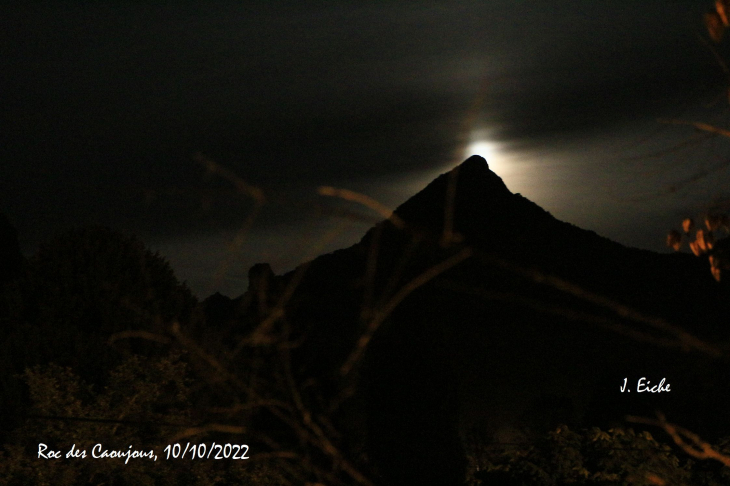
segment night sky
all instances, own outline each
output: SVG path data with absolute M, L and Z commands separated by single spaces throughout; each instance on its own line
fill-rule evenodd
M 720 167 L 730 155 L 730 139 L 711 139 L 689 127 L 661 124 L 658 117 L 727 124 L 726 77 L 707 45 L 701 15 L 713 5 L 710 1 L 631 0 L 526 2 L 510 0 L 450 2 L 232 2 L 20 2 L 4 9 L 0 25 L 0 94 L 3 124 L 0 133 L 0 208 L 18 229 L 22 247 L 28 255 L 59 229 L 96 222 L 136 235 L 170 260 L 177 274 L 201 298 L 217 290 L 234 297 L 245 290 L 248 267 L 266 260 L 278 274 L 315 255 L 354 243 L 380 217 L 371 210 L 316 195 L 318 185 L 336 186 L 368 194 L 392 209 L 472 153 L 483 155 L 512 192 L 519 192 L 561 219 L 628 245 L 662 251 L 666 230 L 724 196 L 730 178 L 724 169 L 691 184 L 692 175 Z M 266 202 L 249 225 L 256 201 L 225 177 L 208 171 L 201 160 L 211 161 L 262 192 Z

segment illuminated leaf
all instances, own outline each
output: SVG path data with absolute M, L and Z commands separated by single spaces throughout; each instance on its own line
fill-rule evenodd
M 689 243 L 690 248 L 692 251 L 696 256 L 700 256 L 702 254 L 702 250 L 699 247 L 696 241 L 694 241 Z
M 672 248 L 676 251 L 680 250 L 681 244 L 681 234 L 675 230 L 671 230 L 667 236 L 667 246 Z
M 709 36 L 715 43 L 719 43 L 721 41 L 725 31 L 725 27 L 719 14 L 715 11 L 705 14 L 704 19 L 705 25 L 708 31 Z
M 722 223 L 722 216 L 714 214 L 708 214 L 705 219 L 705 224 L 708 230 L 714 231 L 720 227 Z
M 683 230 L 685 234 L 688 234 L 693 228 L 694 230 L 694 223 L 693 219 L 689 218 L 687 218 L 683 220 L 682 225 Z
M 727 5 L 725 1 L 721 0 L 716 0 L 715 5 L 716 11 L 723 25 L 726 27 L 730 26 L 727 15 Z
M 698 230 L 696 233 L 696 241 L 695 241 L 699 249 L 703 253 L 707 251 L 709 249 L 707 243 L 705 236 L 705 234 L 703 230 Z
M 715 268 L 719 268 L 720 264 L 720 259 L 713 255 L 710 255 L 709 258 L 708 258 L 712 268 L 715 269 Z

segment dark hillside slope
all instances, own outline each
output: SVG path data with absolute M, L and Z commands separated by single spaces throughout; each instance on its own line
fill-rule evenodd
M 727 431 L 726 363 L 681 344 L 668 325 L 677 325 L 716 347 L 727 341 L 728 304 L 727 284 L 716 285 L 705 263 L 688 255 L 663 255 L 630 248 L 558 220 L 522 196 L 511 193 L 482 157 L 474 157 L 437 179 L 394 211 L 405 223 L 402 229 L 390 219 L 370 230 L 358 245 L 318 258 L 309 264 L 287 308 L 287 317 L 306 339 L 298 351 L 299 371 L 325 385 L 338 383 L 340 369 L 366 330 L 399 292 L 434 266 L 469 249 L 474 255 L 413 289 L 378 326 L 361 363 L 360 398 L 365 402 L 368 455 L 379 471 L 382 484 L 458 484 L 466 465 L 460 437 L 474 426 L 498 439 L 514 437 L 517 430 L 537 432 L 560 423 L 575 425 L 611 425 L 628 414 L 647 415 L 661 409 L 669 418 L 707 435 Z M 643 376 L 656 385 L 663 377 L 671 384 L 671 393 L 636 394 L 636 381 Z M 274 278 L 276 288 L 284 289 L 297 273 Z M 456 237 L 444 243 L 444 224 L 450 220 Z M 627 377 L 634 393 L 618 391 Z

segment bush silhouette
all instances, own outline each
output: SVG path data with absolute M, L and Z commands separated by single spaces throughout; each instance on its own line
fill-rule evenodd
M 27 402 L 23 387 L 16 375 L 35 365 L 52 363 L 71 368 L 89 383 L 102 384 L 108 371 L 119 364 L 125 355 L 132 351 L 152 355 L 161 350 L 160 344 L 139 340 L 123 340 L 108 346 L 112 333 L 127 330 L 159 331 L 172 320 L 188 321 L 197 302 L 186 286 L 178 282 L 168 263 L 160 256 L 149 251 L 136 238 L 128 237 L 104 227 L 95 226 L 68 231 L 43 245 L 28 263 L 26 275 L 11 286 L 7 284 L 1 296 L 0 365 L 4 371 L 0 385 L 3 414 L 1 429 L 6 432 L 13 427 Z

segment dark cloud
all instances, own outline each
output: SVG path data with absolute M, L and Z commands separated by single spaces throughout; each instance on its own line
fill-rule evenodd
M 336 3 L 183 2 L 173 5 L 114 2 L 18 3 L 4 15 L 2 71 L 3 125 L 10 128 L 0 134 L 2 204 L 19 228 L 26 249 L 57 227 L 94 221 L 136 232 L 151 241 L 183 241 L 234 230 L 253 205 L 227 182 L 208 176 L 193 156 L 201 152 L 267 192 L 270 202 L 259 220 L 261 227 L 293 229 L 308 224 L 321 208 L 313 190 L 321 183 L 362 189 L 394 205 L 408 197 L 415 181 L 426 181 L 462 157 L 465 144 L 481 129 L 511 151 L 512 168 L 529 163 L 563 175 L 549 164 L 555 154 L 571 158 L 560 184 L 574 183 L 586 154 L 599 161 L 596 150 L 611 150 L 604 137 L 624 137 L 636 121 L 682 113 L 717 94 L 723 76 L 712 55 L 700 41 L 702 2 L 576 2 L 524 3 L 505 0 L 438 5 L 430 2 Z M 564 194 L 549 196 L 514 177 L 511 184 L 546 205 L 560 201 Z M 594 229 L 617 227 L 596 208 Z

